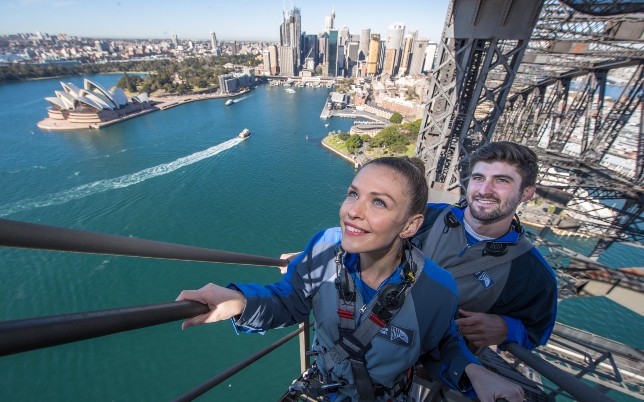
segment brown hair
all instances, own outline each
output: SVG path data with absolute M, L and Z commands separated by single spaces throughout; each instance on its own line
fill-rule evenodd
M 404 177 L 407 183 L 406 187 L 405 195 L 410 198 L 410 205 L 408 211 L 408 215 L 422 214 L 424 217 L 428 196 L 428 188 L 425 176 L 425 167 L 422 161 L 417 158 L 408 158 L 406 155 L 401 157 L 385 157 L 373 159 L 367 162 L 364 166 L 375 165 L 388 167 L 398 174 Z
M 538 158 L 534 151 L 522 145 L 506 141 L 492 142 L 478 149 L 471 157 L 469 163 L 469 174 L 471 175 L 475 165 L 480 161 L 491 163 L 499 161 L 507 163 L 516 167 L 522 179 L 521 186 L 522 191 L 526 188 L 535 185 L 538 173 Z

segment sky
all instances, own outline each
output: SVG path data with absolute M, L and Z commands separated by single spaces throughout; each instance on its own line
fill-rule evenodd
M 312 35 L 324 31 L 324 20 L 334 7 L 336 16 L 334 27 L 338 29 L 347 26 L 351 33 L 360 34 L 361 29 L 370 28 L 372 33 L 386 34 L 387 26 L 396 22 L 403 22 L 407 30 L 419 30 L 419 37 L 425 37 L 433 41 L 440 41 L 449 0 L 376 0 L 364 1 L 346 0 L 338 4 L 322 1 L 310 1 L 254 0 L 225 1 L 221 0 L 177 0 L 173 1 L 157 0 L 16 0 L 8 1 L 0 0 L 0 35 L 41 32 L 51 34 L 65 33 L 69 35 L 94 38 L 108 38 L 169 39 L 174 32 L 181 39 L 209 39 L 209 32 L 214 30 L 219 40 L 264 41 L 278 41 L 283 8 L 287 10 L 293 5 L 300 8 L 302 17 L 302 30 Z

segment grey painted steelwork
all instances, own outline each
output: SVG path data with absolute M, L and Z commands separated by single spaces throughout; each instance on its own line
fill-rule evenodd
M 0 322 L 0 357 L 23 352 L 60 345 L 117 333 L 171 322 L 192 317 L 209 312 L 208 306 L 194 301 L 180 301 L 176 302 L 123 308 L 79 313 Z
M 273 258 L 196 247 L 92 232 L 16 221 L 0 219 L 0 247 L 25 248 L 58 251 L 151 258 L 233 264 L 265 266 L 287 266 L 289 261 Z
M 434 192 L 449 193 L 461 185 L 462 167 L 460 163 L 467 160 L 473 150 L 490 141 L 498 120 L 501 115 L 533 28 L 537 21 L 542 2 L 530 0 L 459 0 L 450 3 L 442 38 L 438 51 L 437 65 L 431 79 L 426 111 L 421 126 L 415 154 L 426 162 L 428 180 Z

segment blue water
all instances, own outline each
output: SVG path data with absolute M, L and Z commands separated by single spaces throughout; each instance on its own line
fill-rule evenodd
M 222 100 L 201 101 L 143 116 L 102 129 L 67 132 L 42 132 L 35 124 L 47 115 L 45 98 L 61 88 L 57 79 L 0 85 L 0 218 L 17 220 L 276 257 L 283 252 L 301 250 L 315 232 L 337 224 L 339 204 L 355 172 L 351 164 L 321 147 L 320 141 L 330 130 L 348 130 L 352 120 L 318 118 L 329 92 L 327 88 L 303 88 L 290 95 L 281 87 L 262 86 L 227 108 Z M 0 358 L 0 401 L 50 400 L 151 401 L 172 399 L 289 333 L 291 329 L 270 331 L 265 335 L 235 335 L 227 322 L 181 331 L 179 322 L 51 348 Z M 278 268 L 240 266 L 9 249 L 0 249 L 0 321 L 50 315 L 173 301 L 182 289 L 196 289 L 210 282 L 225 284 L 231 281 L 268 283 L 281 279 Z M 294 340 L 205 395 L 202 400 L 276 400 L 299 373 L 298 344 Z M 643 348 L 639 335 L 643 330 L 641 317 L 609 301 L 588 299 L 562 302 L 560 320 Z M 614 247 L 601 258 L 617 266 L 640 265 L 642 249 Z M 89 78 L 107 87 L 113 86 L 120 75 L 98 75 Z M 233 140 L 243 128 L 250 128 L 253 137 L 242 142 Z M 82 77 L 65 78 L 81 87 Z M 568 247 L 593 247 L 572 242 Z

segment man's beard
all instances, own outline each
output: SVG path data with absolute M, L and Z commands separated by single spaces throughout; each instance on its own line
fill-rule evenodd
M 514 215 L 521 199 L 522 194 L 518 193 L 515 197 L 509 199 L 505 202 L 503 204 L 499 198 L 492 196 L 476 196 L 470 197 L 468 194 L 467 199 L 471 215 L 477 220 L 481 222 L 492 223 L 499 221 L 510 215 Z M 484 210 L 478 209 L 473 206 L 473 200 L 492 200 L 497 203 L 497 207 L 491 210 Z

